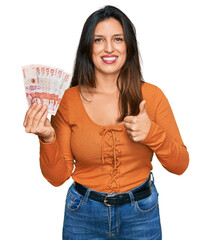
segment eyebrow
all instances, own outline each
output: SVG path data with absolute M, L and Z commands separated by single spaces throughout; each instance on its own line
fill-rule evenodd
M 121 33 L 119 34 L 115 34 L 112 36 L 123 36 L 125 35 Z M 100 35 L 99 36 L 98 34 L 93 36 L 97 37 L 103 37 L 105 35 Z

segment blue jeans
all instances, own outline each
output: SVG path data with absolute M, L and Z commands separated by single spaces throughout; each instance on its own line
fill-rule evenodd
M 143 185 L 144 183 L 136 188 L 126 192 L 130 194 L 131 202 L 116 206 L 106 206 L 105 204 L 88 198 L 90 190 L 88 187 L 84 197 L 75 189 L 74 184 L 71 185 L 68 191 L 66 200 L 64 222 L 63 229 L 63 240 L 137 240 L 161 240 L 162 238 L 159 210 L 158 201 L 158 193 L 154 184 L 154 179 L 152 182 L 152 194 L 148 197 L 141 200 L 135 201 L 131 191 L 136 189 Z M 106 193 L 96 192 L 106 196 Z

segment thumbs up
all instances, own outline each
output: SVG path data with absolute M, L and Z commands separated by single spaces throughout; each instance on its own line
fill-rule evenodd
M 146 137 L 149 131 L 151 125 L 151 121 L 146 111 L 145 106 L 146 102 L 144 99 L 139 105 L 139 109 L 140 111 L 138 115 L 136 116 L 126 116 L 124 119 L 124 124 L 127 132 L 132 141 L 138 142 L 143 141 Z
M 146 101 L 144 99 L 139 105 L 140 113 L 138 114 L 141 114 L 145 112 L 146 111 L 145 108 Z

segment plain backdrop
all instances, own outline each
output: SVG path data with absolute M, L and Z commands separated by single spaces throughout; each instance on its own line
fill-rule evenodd
M 1 128 L 0 183 L 0 214 L 1 222 L 0 239 L 5 240 L 13 239 L 30 240 L 61 240 L 65 199 L 67 191 L 72 182 L 72 178 L 59 187 L 53 187 L 42 176 L 39 164 L 39 145 L 38 138 L 34 135 L 25 133 L 23 125 L 24 117 L 28 107 L 25 96 L 21 66 L 32 64 L 42 64 L 59 67 L 71 73 L 79 39 L 84 22 L 92 12 L 108 4 L 118 7 L 130 18 L 136 27 L 140 51 L 143 61 L 143 73 L 145 81 L 156 85 L 161 88 L 169 100 L 184 142 L 190 154 L 190 166 L 183 175 L 179 176 L 170 173 L 163 168 L 154 155 L 153 162 L 155 183 L 159 192 L 160 213 L 164 240 L 211 239 L 210 226 L 211 203 L 210 186 L 210 149 L 211 119 L 210 108 L 211 52 L 211 13 L 210 0 L 195 0 L 141 0 L 137 1 L 105 0 L 98 1 L 44 0 L 9 0 L 0 2 L 0 54 L 1 92 L 0 96 L 1 110 L 0 124 Z

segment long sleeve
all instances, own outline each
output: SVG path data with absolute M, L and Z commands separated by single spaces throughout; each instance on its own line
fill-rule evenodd
M 69 115 L 68 108 L 68 100 L 65 94 L 64 94 L 58 110 L 55 116 L 52 116 L 51 123 L 56 132 L 56 136 L 52 143 L 43 143 L 39 137 L 40 145 L 40 165 L 43 176 L 54 186 L 59 186 L 63 184 L 66 180 L 70 178 L 73 169 L 74 159 L 71 150 L 71 127 L 68 122 Z
M 151 121 L 151 126 L 147 136 L 141 143 L 146 145 L 151 148 L 156 155 L 159 161 L 160 161 L 164 168 L 171 172 L 179 175 L 183 173 L 187 169 L 189 162 L 189 155 L 186 147 L 183 142 L 176 122 L 171 108 L 169 103 L 163 92 L 157 87 L 154 97 L 153 104 L 155 108 L 155 116 L 154 121 Z

